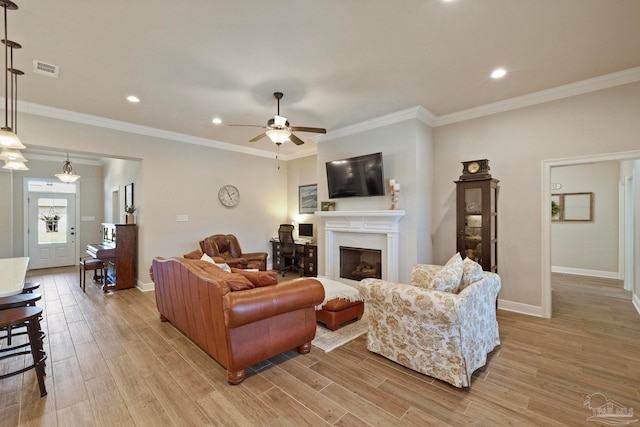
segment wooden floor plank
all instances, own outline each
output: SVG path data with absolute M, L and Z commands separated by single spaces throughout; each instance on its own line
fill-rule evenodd
M 45 308 L 42 326 L 47 334 L 44 345 L 48 354 L 46 383 L 49 395 L 41 399 L 34 370 L 0 382 L 0 427 L 90 425 L 105 426 L 177 426 L 190 425 L 276 426 L 319 425 L 352 426 L 383 425 L 429 426 L 466 425 L 493 426 L 586 425 L 593 412 L 582 403 L 588 394 L 597 392 L 627 408 L 636 407 L 640 397 L 640 317 L 620 281 L 569 275 L 553 275 L 553 318 L 543 319 L 501 310 L 497 311 L 502 344 L 489 357 L 487 365 L 474 373 L 471 388 L 459 389 L 399 365 L 366 350 L 366 334 L 329 353 L 316 348 L 304 356 L 293 349 L 249 368 L 244 382 L 236 387 L 227 384 L 226 370 L 170 324 L 159 320 L 154 293 L 131 289 L 104 294 L 98 285 L 88 281 L 86 293 L 79 288 L 76 267 L 29 272 L 29 280 L 41 282 L 39 306 Z M 27 363 L 22 359 L 0 361 L 0 370 Z

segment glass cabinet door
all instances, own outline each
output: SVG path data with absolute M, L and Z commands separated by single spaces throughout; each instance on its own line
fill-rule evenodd
M 466 188 L 464 191 L 464 201 L 465 205 L 464 210 L 464 241 L 463 245 L 464 251 L 461 255 L 469 258 L 481 264 L 482 256 L 483 217 L 482 212 L 483 202 L 481 188 Z
M 467 257 L 477 262 L 487 271 L 497 271 L 497 214 L 498 180 L 489 178 L 480 180 L 456 181 L 457 187 L 457 250 L 463 258 Z

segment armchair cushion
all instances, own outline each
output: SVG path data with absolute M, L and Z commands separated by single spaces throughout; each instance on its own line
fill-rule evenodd
M 251 281 L 255 287 L 261 287 L 265 286 L 274 285 L 278 283 L 278 273 L 274 271 L 249 271 L 235 268 L 231 268 L 231 272 L 234 273 L 240 274 Z
M 462 283 L 460 284 L 459 291 L 461 291 L 472 283 L 481 280 L 483 277 L 483 271 L 481 265 L 467 257 L 463 262 L 463 268 Z
M 459 289 L 461 283 L 463 272 L 463 262 L 459 253 L 456 253 L 444 266 L 424 264 L 415 265 L 412 269 L 410 280 L 410 284 L 426 289 L 456 293 Z

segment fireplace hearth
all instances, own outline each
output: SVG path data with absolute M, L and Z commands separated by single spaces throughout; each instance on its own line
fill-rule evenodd
M 343 278 L 359 281 L 366 278 L 374 278 L 381 279 L 382 250 L 340 246 L 340 277 Z

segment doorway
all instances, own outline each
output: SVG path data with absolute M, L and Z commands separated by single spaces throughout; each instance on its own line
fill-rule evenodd
M 542 317 L 550 318 L 552 314 L 551 263 L 551 209 L 547 208 L 551 205 L 551 168 L 559 166 L 577 165 L 581 164 L 598 162 L 632 160 L 640 160 L 640 151 L 630 151 L 621 153 L 612 153 L 574 158 L 551 160 L 546 160 L 542 162 Z M 635 273 L 635 266 L 633 262 L 628 262 L 623 270 L 626 277 L 630 277 L 634 281 Z M 624 209 L 626 215 L 630 212 L 632 216 L 631 219 L 623 221 L 627 225 L 633 218 L 635 214 L 632 210 Z M 621 258 L 629 261 L 629 255 L 625 248 L 625 254 L 621 254 Z M 625 230 L 624 234 L 628 234 L 629 230 Z
M 47 268 L 67 266 L 76 264 L 77 253 L 76 210 L 76 192 L 77 188 L 75 184 L 59 184 L 47 183 L 45 188 L 38 180 L 28 180 L 25 184 L 28 195 L 26 199 L 25 217 L 27 248 L 26 255 L 30 258 L 29 269 Z M 52 190 L 45 193 L 44 189 Z

